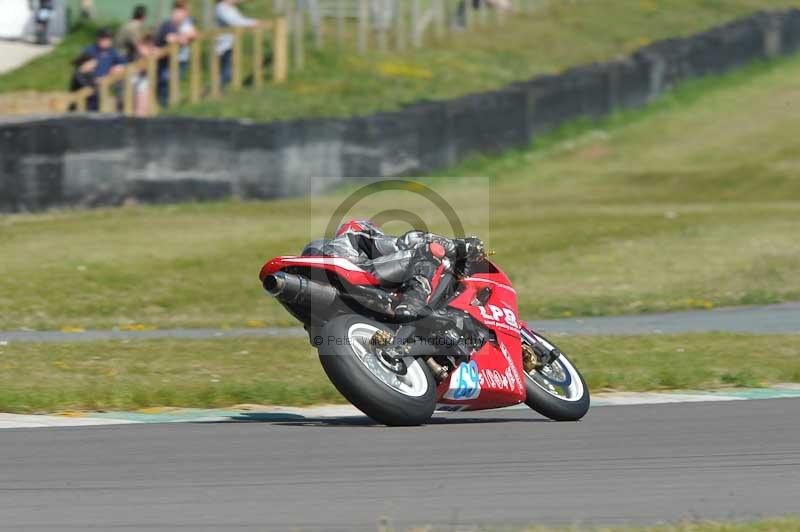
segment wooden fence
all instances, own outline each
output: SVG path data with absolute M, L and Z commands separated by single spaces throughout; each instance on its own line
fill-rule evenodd
M 216 38 L 222 34 L 230 34 L 234 37 L 232 78 L 228 90 L 240 90 L 248 79 L 256 89 L 264 84 L 265 76 L 265 46 L 267 34 L 272 38 L 272 81 L 279 84 L 287 80 L 290 58 L 295 69 L 303 68 L 305 60 L 305 48 L 308 42 L 319 48 L 332 45 L 338 50 L 351 50 L 361 53 L 373 50 L 402 52 L 410 47 L 418 48 L 439 42 L 450 33 L 503 25 L 507 18 L 519 14 L 533 14 L 553 4 L 555 0 L 482 0 L 474 10 L 473 0 L 272 0 L 271 9 L 264 8 L 265 14 L 271 11 L 276 18 L 263 21 L 258 27 L 214 29 L 202 32 L 190 46 L 188 66 L 182 80 L 178 45 L 174 44 L 158 51 L 153 55 L 126 66 L 124 71 L 98 80 L 97 95 L 100 111 L 134 114 L 137 88 L 134 80 L 141 77 L 147 80 L 148 114 L 157 114 L 159 110 L 158 85 L 159 61 L 167 62 L 169 71 L 167 106 L 219 97 L 222 93 L 220 63 L 215 50 Z M 37 100 L 28 99 L 26 105 L 12 105 L 10 112 L 63 112 L 70 109 L 85 110 L 95 93 L 91 88 L 73 93 L 51 94 Z M 206 11 L 210 11 L 214 0 L 205 0 Z M 0 113 L 10 106 L 0 101 Z M 498 8 L 504 2 L 506 9 Z
M 226 34 L 233 35 L 231 90 L 240 90 L 244 85 L 245 74 L 249 73 L 254 89 L 263 86 L 265 75 L 265 34 L 270 31 L 272 46 L 272 81 L 277 84 L 288 81 L 288 27 L 285 19 L 279 18 L 272 20 L 262 21 L 255 27 L 224 28 L 203 32 L 191 43 L 187 70 L 188 86 L 182 81 L 179 55 L 181 46 L 175 43 L 159 49 L 155 53 L 125 66 L 123 71 L 100 78 L 96 91 L 100 112 L 110 113 L 118 111 L 120 102 L 122 112 L 127 115 L 133 115 L 137 78 L 146 79 L 150 116 L 159 112 L 158 90 L 159 62 L 166 61 L 168 70 L 168 105 L 173 106 L 186 101 L 196 103 L 203 99 L 220 97 L 222 91 L 220 59 L 216 51 L 217 36 Z M 90 98 L 96 93 L 90 87 L 64 97 L 62 106 L 66 109 L 86 110 Z

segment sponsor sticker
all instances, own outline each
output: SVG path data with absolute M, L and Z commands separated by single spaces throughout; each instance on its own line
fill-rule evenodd
M 479 376 L 481 387 L 489 389 L 509 391 L 514 391 L 517 385 L 517 381 L 514 375 L 513 368 L 509 367 L 503 372 L 495 370 L 479 370 Z
M 524 387 L 513 361 L 504 344 L 500 342 L 500 348 L 502 353 L 508 364 L 508 369 L 510 370 L 514 380 L 519 390 L 524 390 Z
M 488 305 L 478 307 L 480 313 L 482 317 L 487 325 L 509 330 L 516 331 L 520 328 L 515 314 L 511 309 L 505 308 L 501 308 L 495 305 L 489 304 Z

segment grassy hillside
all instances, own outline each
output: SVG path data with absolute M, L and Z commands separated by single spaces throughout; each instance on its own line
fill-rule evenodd
M 38 57 L 25 65 L 12 71 L 0 75 L 0 93 L 17 92 L 32 90 L 46 92 L 64 92 L 68 91 L 73 68 L 71 63 L 87 45 L 93 42 L 97 28 L 90 24 L 80 24 L 69 34 L 48 54 Z
M 425 99 L 442 99 L 495 88 L 544 73 L 556 72 L 575 65 L 612 58 L 657 40 L 690 34 L 753 12 L 758 9 L 797 6 L 793 0 L 650 0 L 638 2 L 621 2 L 617 0 L 583 0 L 575 2 L 545 1 L 547 7 L 530 14 L 514 14 L 503 27 L 494 26 L 454 35 L 423 50 L 383 54 L 376 51 L 362 57 L 350 50 L 340 54 L 333 48 L 315 52 L 309 45 L 310 56 L 305 70 L 291 73 L 292 82 L 285 86 L 267 86 L 264 90 L 176 108 L 170 113 L 269 120 L 311 116 L 347 116 L 397 108 L 404 104 Z
M 561 532 L 568 530 L 573 532 L 583 530 L 587 532 L 795 532 L 800 529 L 800 518 L 790 516 L 783 518 L 762 520 L 750 522 L 686 522 L 678 524 L 643 527 L 583 528 L 561 529 Z M 536 526 L 512 528 L 503 528 L 498 530 L 505 530 L 509 532 L 559 532 L 559 529 Z M 439 529 L 432 528 L 430 532 L 439 532 Z
M 271 120 L 311 116 L 346 116 L 396 108 L 406 103 L 423 99 L 447 98 L 471 92 L 496 88 L 510 82 L 588 62 L 615 57 L 655 40 L 690 34 L 765 8 L 780 8 L 797 5 L 797 0 L 649 0 L 638 2 L 621 2 L 617 0 L 582 0 L 575 2 L 552 1 L 532 14 L 514 14 L 503 27 L 494 26 L 454 35 L 441 42 L 430 42 L 426 48 L 401 54 L 373 51 L 363 56 L 356 55 L 353 45 L 340 51 L 330 44 L 321 52 L 310 46 L 306 69 L 291 72 L 291 82 L 283 87 L 269 86 L 260 91 L 249 91 L 194 105 L 184 105 L 169 111 L 180 114 Z M 38 59 L 23 68 L 0 77 L 0 92 L 28 90 L 64 91 L 71 73 L 68 63 L 91 38 L 90 34 L 81 33 L 70 37 L 50 55 Z M 252 16 L 268 16 L 266 0 L 242 3 Z M 329 39 L 335 34 L 331 26 L 327 32 Z M 199 19 L 203 10 L 196 8 L 195 14 Z
M 455 176 L 490 176 L 493 183 L 443 185 L 448 199 L 472 229 L 486 238 L 517 286 L 523 315 L 529 317 L 622 313 L 800 300 L 800 137 L 800 115 L 790 111 L 800 106 L 800 58 L 756 67 L 722 78 L 690 84 L 643 111 L 626 113 L 596 125 L 583 124 L 552 136 L 542 147 L 491 159 L 477 159 L 449 173 Z M 277 304 L 262 294 L 256 274 L 267 257 L 296 252 L 303 243 L 318 235 L 344 196 L 344 192 L 310 202 L 306 199 L 113 209 L 0 217 L 0 329 L 135 326 L 240 326 L 287 325 L 293 322 Z M 359 214 L 372 215 L 384 209 L 412 209 L 435 230 L 450 231 L 431 205 L 415 196 L 391 193 L 376 196 Z

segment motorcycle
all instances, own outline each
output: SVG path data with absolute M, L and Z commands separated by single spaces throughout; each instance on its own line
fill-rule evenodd
M 516 292 L 507 276 L 484 253 L 476 259 L 443 260 L 428 303 L 431 310 L 426 316 L 407 323 L 398 319 L 393 311 L 397 295 L 371 273 L 342 257 L 322 256 L 317 245 L 309 244 L 300 256 L 281 256 L 266 262 L 259 273 L 263 288 L 304 324 L 324 370 L 339 392 L 352 404 L 375 421 L 392 426 L 422 425 L 437 411 L 466 411 L 501 408 L 524 403 L 541 414 L 556 421 L 577 421 L 589 410 L 590 394 L 585 381 L 573 363 L 557 347 L 518 318 Z

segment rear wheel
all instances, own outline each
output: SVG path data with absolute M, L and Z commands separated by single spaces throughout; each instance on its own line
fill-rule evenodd
M 322 342 L 318 349 L 320 361 L 326 373 L 339 392 L 360 410 L 373 419 L 383 424 L 397 426 L 423 424 L 430 419 L 435 409 L 437 397 L 435 382 L 427 365 L 414 357 L 395 358 L 383 347 L 372 345 L 371 340 L 377 331 L 392 331 L 384 325 L 357 315 L 344 315 L 331 320 L 322 330 Z
M 590 405 L 590 396 L 588 387 L 578 370 L 564 354 L 542 336 L 525 329 L 522 332 L 522 345 L 525 362 L 525 370 L 526 404 L 539 413 L 551 419 L 559 421 L 577 421 L 587 413 Z M 544 346 L 548 351 L 557 350 L 558 356 L 547 364 L 538 364 L 533 348 L 534 343 Z

